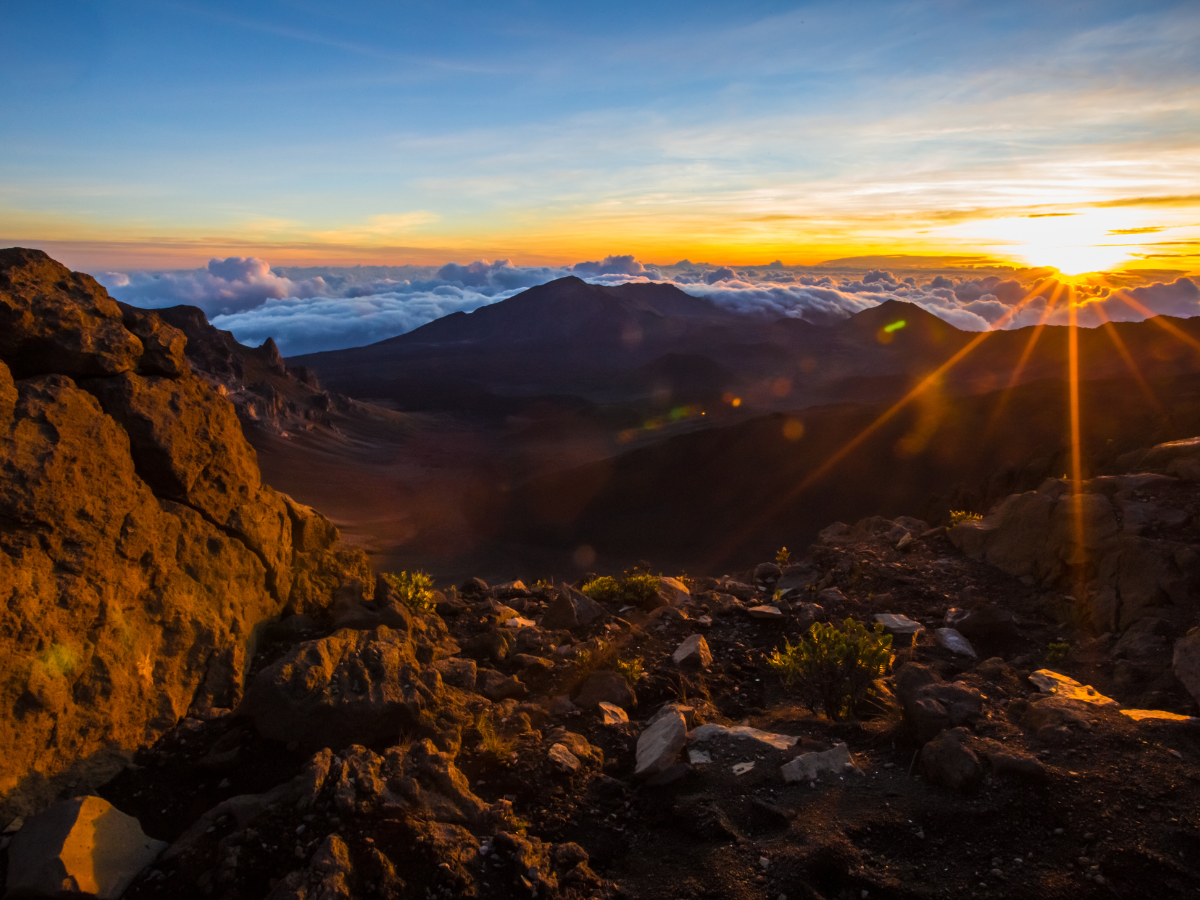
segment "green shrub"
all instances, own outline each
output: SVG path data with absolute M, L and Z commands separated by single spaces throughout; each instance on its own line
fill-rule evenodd
M 777 553 L 775 559 L 776 564 L 782 567 L 788 565 L 790 560 L 790 551 L 784 545 Z
M 581 591 L 595 601 L 602 602 L 620 603 L 626 605 L 640 605 L 654 597 L 660 587 L 660 580 L 655 576 L 642 573 L 632 573 L 619 580 L 610 576 L 600 576 L 589 581 L 583 585 Z
M 433 581 L 429 575 L 420 571 L 415 572 L 383 573 L 382 577 L 404 605 L 414 612 L 426 612 L 434 610 L 436 603 L 433 593 Z
M 637 683 L 641 678 L 644 673 L 643 660 L 639 657 L 635 657 L 631 659 L 620 658 L 616 661 L 614 669 L 623 676 L 631 688 L 635 687 Z
M 835 624 L 815 623 L 797 644 L 786 643 L 783 651 L 777 650 L 768 659 L 768 666 L 781 676 L 786 684 L 797 691 L 801 700 L 811 712 L 823 711 L 830 719 L 836 720 L 859 705 L 870 693 L 875 680 L 883 675 L 890 661 L 892 636 L 884 633 L 882 624 L 877 624 L 871 629 L 847 617 L 840 630 Z
M 983 519 L 983 515 L 963 510 L 952 510 L 950 513 L 950 526 L 952 527 L 963 522 L 979 521 Z
M 1048 646 L 1045 656 L 1046 661 L 1051 663 L 1063 660 L 1070 654 L 1071 646 L 1069 642 L 1051 642 Z
M 614 578 L 610 576 L 600 576 L 585 583 L 581 589 L 583 593 L 592 599 L 601 602 L 616 602 L 622 598 L 622 591 L 620 583 Z
M 647 574 L 634 574 L 626 577 L 622 585 L 626 603 L 632 605 L 639 605 L 653 598 L 658 592 L 660 588 L 660 582 L 657 577 Z

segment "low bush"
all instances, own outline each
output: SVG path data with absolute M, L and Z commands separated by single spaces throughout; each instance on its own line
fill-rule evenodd
M 790 560 L 790 551 L 784 545 L 777 553 L 775 559 L 776 564 L 782 567 L 788 565 Z
M 617 672 L 623 676 L 631 688 L 634 688 L 644 673 L 643 660 L 639 657 L 634 657 L 629 659 L 621 658 L 617 659 L 614 667 Z
M 952 510 L 950 513 L 950 526 L 952 527 L 963 522 L 979 521 L 983 519 L 983 515 L 963 510 Z
M 1071 650 L 1071 645 L 1067 642 L 1051 642 L 1048 646 L 1045 656 L 1046 661 L 1050 663 L 1058 662 L 1067 658 Z
M 403 571 L 399 573 L 383 573 L 382 577 L 403 604 L 414 612 L 431 612 L 436 606 L 433 591 L 433 581 L 429 575 L 420 571 L 411 573 Z
M 599 602 L 620 603 L 626 605 L 639 605 L 651 599 L 659 590 L 661 581 L 655 576 L 643 573 L 634 573 L 625 576 L 619 580 L 611 576 L 600 576 L 589 581 L 582 586 L 582 592 L 590 598 Z
M 769 667 L 783 678 L 785 684 L 796 691 L 807 708 L 815 714 L 820 710 L 831 719 L 838 720 L 846 713 L 851 712 L 870 695 L 874 681 L 885 673 L 891 657 L 892 636 L 884 633 L 881 623 L 870 628 L 847 617 L 840 629 L 834 624 L 815 623 L 797 644 L 786 642 L 783 650 L 776 650 L 768 660 Z

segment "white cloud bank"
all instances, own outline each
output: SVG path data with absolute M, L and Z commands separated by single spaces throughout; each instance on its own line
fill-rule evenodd
M 530 287 L 572 274 L 601 285 L 636 281 L 665 281 L 739 313 L 826 321 L 831 317 L 843 318 L 891 299 L 913 302 L 962 330 L 979 331 L 1036 324 L 1045 314 L 1048 290 L 1011 314 L 1026 296 L 1037 273 L 979 276 L 967 270 L 933 276 L 919 273 L 898 276 L 887 270 L 827 270 L 779 265 L 735 268 L 682 263 L 662 268 L 643 264 L 628 254 L 566 267 L 522 267 L 505 260 L 427 267 L 412 266 L 274 270 L 259 258 L 212 259 L 204 269 L 161 273 L 109 272 L 96 276 L 117 299 L 150 309 L 185 304 L 201 307 L 217 327 L 232 331 L 240 341 L 254 346 L 273 336 L 285 355 L 359 346 L 404 333 L 449 313 L 471 310 L 506 299 Z M 1118 292 L 1082 287 L 1079 323 L 1092 328 L 1105 320 L 1137 321 L 1146 313 L 1187 317 L 1200 315 L 1200 287 L 1187 277 L 1168 283 L 1155 283 Z M 1060 301 L 1047 321 L 1065 325 L 1068 313 Z

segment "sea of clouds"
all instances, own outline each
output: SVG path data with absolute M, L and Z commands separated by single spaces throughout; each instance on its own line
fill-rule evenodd
M 1062 294 L 1046 316 L 1057 283 L 1047 283 L 1034 299 L 1020 306 L 1045 270 L 1025 270 L 983 275 L 969 269 L 931 274 L 926 271 L 787 266 L 731 267 L 683 262 L 663 267 L 644 265 L 631 256 L 609 256 L 602 260 L 563 267 L 514 266 L 507 260 L 473 262 L 467 265 L 325 268 L 271 267 L 264 259 L 235 257 L 211 260 L 204 269 L 167 272 L 104 272 L 96 277 L 119 300 L 149 309 L 185 304 L 200 307 L 217 327 L 231 331 L 243 344 L 256 345 L 273 336 L 285 356 L 364 345 L 399 335 L 442 316 L 498 302 L 539 284 L 570 275 L 598 284 L 650 281 L 671 282 L 690 294 L 707 297 L 726 308 L 749 315 L 804 318 L 818 323 L 846 317 L 890 299 L 912 302 L 962 330 L 979 331 L 1036 324 L 1044 318 L 1052 324 L 1066 324 L 1067 310 Z M 1134 321 L 1160 314 L 1184 317 L 1200 315 L 1200 287 L 1188 277 L 1159 282 L 1119 291 L 1093 286 L 1077 287 L 1079 324 L 1091 327 L 1110 321 Z

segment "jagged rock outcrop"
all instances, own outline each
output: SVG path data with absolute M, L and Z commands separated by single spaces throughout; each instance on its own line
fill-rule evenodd
M 1084 483 L 1079 498 L 1073 496 L 1068 482 L 1051 478 L 1037 490 L 1008 496 L 980 520 L 963 521 L 949 530 L 949 539 L 965 553 L 1042 588 L 1076 589 L 1081 580 L 1087 585 L 1086 596 L 1079 598 L 1100 630 L 1123 631 L 1146 616 L 1162 617 L 1181 629 L 1195 616 L 1200 585 L 1200 554 L 1186 531 L 1195 488 L 1187 479 L 1151 472 L 1096 477 Z M 1172 472 L 1182 472 L 1191 459 L 1200 461 L 1200 441 L 1187 441 L 1158 446 L 1137 456 Z M 1083 541 L 1075 540 L 1077 508 Z
M 380 411 L 340 394 L 322 391 L 317 374 L 305 366 L 287 367 L 275 342 L 269 338 L 258 348 L 241 345 L 230 332 L 218 329 L 209 323 L 203 311 L 193 306 L 177 306 L 158 310 L 151 314 L 122 303 L 120 307 L 129 326 L 130 320 L 146 316 L 178 331 L 186 340 L 184 352 L 188 361 L 207 382 L 229 397 L 243 425 L 273 433 L 309 430 L 315 426 L 333 426 L 338 413 L 356 416 L 378 415 Z
M 364 556 L 336 549 L 336 530 L 321 516 L 262 484 L 254 451 L 246 442 L 231 403 L 187 363 L 184 335 L 152 313 L 120 308 L 91 277 L 70 271 L 39 251 L 12 249 L 0 253 L 0 630 L 0 814 L 30 811 L 54 796 L 58 783 L 95 784 L 124 762 L 131 750 L 155 738 L 192 707 L 198 714 L 237 703 L 257 628 L 294 599 L 310 610 L 342 582 L 356 581 L 369 596 L 372 585 Z

